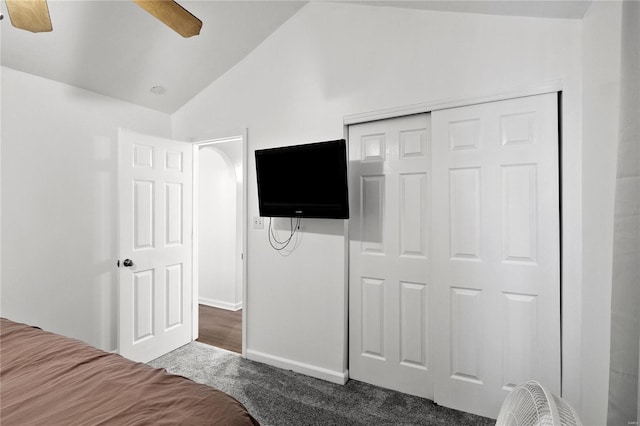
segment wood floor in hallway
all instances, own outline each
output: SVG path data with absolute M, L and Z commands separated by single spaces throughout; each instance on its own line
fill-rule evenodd
M 197 341 L 238 353 L 242 353 L 242 310 L 232 311 L 216 308 L 204 305 L 199 305 L 199 337 Z

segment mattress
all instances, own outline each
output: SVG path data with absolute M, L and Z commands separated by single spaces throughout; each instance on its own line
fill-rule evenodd
M 82 342 L 2 318 L 0 322 L 0 425 L 148 425 L 259 425 L 241 403 L 229 395 L 215 389 L 143 364 L 131 361 L 119 355 L 97 349 Z

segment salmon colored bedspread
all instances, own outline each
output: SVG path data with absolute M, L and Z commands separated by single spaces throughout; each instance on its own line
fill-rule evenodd
M 230 396 L 218 390 L 140 363 L 136 363 L 115 354 L 105 352 L 78 341 L 5 319 L 0 319 L 0 422 L 1 426 L 22 425 L 197 425 L 259 425 L 242 404 Z

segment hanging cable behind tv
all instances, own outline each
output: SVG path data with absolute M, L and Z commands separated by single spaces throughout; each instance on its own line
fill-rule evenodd
M 299 230 L 301 221 L 301 217 L 297 217 L 295 227 L 294 225 L 292 216 L 290 219 L 290 232 L 288 237 L 282 241 L 279 240 L 272 226 L 272 219 L 270 216 L 269 221 L 269 225 L 268 234 L 269 242 L 272 248 L 278 251 L 281 251 L 287 248 L 291 243 L 297 231 Z

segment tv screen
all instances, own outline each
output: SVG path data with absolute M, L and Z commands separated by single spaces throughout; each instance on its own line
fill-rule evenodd
M 255 151 L 258 194 L 260 217 L 296 217 L 345 219 L 349 218 L 348 198 L 346 144 L 344 139 L 339 140 L 259 150 Z

